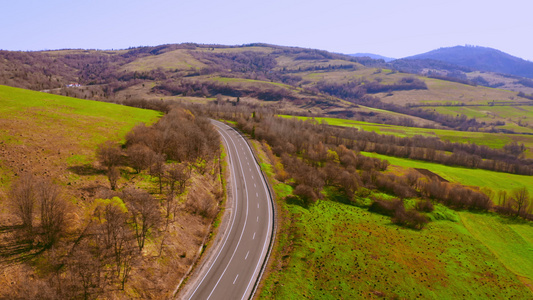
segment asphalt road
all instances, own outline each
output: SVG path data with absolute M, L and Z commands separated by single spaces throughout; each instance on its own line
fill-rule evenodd
M 249 147 L 243 137 L 227 125 L 216 121 L 211 121 L 220 133 L 227 152 L 230 164 L 230 176 L 228 188 L 228 196 L 233 198 L 233 205 L 225 212 L 230 216 L 228 226 L 218 234 L 223 235 L 218 248 L 212 253 L 209 267 L 202 268 L 201 273 L 191 284 L 195 285 L 189 288 L 190 292 L 186 295 L 183 295 L 185 299 L 249 299 L 252 295 L 256 283 L 259 279 L 262 266 L 267 257 L 268 250 L 273 228 L 273 209 L 266 183 Z

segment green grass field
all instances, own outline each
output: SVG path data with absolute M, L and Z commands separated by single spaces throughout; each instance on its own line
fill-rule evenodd
M 427 216 L 432 220 L 423 231 L 419 231 L 402 228 L 392 224 L 391 218 L 368 212 L 367 208 L 348 205 L 333 201 L 337 195 L 330 188 L 324 192 L 325 198 L 307 209 L 284 199 L 291 194 L 292 188 L 285 184 L 275 183 L 273 187 L 278 200 L 280 225 L 273 257 L 275 262 L 261 290 L 260 299 L 483 299 L 487 298 L 506 299 L 531 299 L 533 295 L 531 265 L 533 261 L 533 231 L 530 224 L 492 214 L 481 214 L 454 211 L 440 204 L 435 204 L 435 211 Z M 410 163 L 409 167 L 421 167 L 430 169 L 430 165 L 404 161 L 392 161 L 397 164 Z M 262 162 L 262 168 L 272 177 L 270 165 Z M 414 200 L 408 199 L 405 206 L 412 207 Z M 455 169 L 457 176 L 466 171 Z M 264 161 L 265 155 L 260 153 L 259 158 Z
M 11 119 L 18 121 L 30 121 L 36 123 L 32 130 L 46 132 L 50 130 L 69 130 L 73 133 L 83 129 L 86 133 L 92 136 L 91 141 L 99 142 L 111 134 L 117 137 L 122 137 L 135 125 L 141 122 L 149 124 L 154 122 L 162 114 L 159 112 L 134 108 L 115 104 L 78 99 L 4 86 L 0 86 L 0 113 L 4 120 Z
M 66 168 L 77 165 L 84 165 L 94 160 L 96 146 L 103 141 L 110 139 L 121 142 L 127 132 L 137 124 L 143 122 L 149 124 L 155 122 L 161 114 L 160 112 L 140 109 L 108 103 L 77 99 L 4 86 L 0 86 L 0 154 L 0 190 L 3 184 L 7 184 L 18 169 L 27 170 L 31 168 L 34 172 L 52 174 L 61 178 L 66 182 L 81 180 L 80 176 L 70 172 L 66 172 Z
M 485 187 L 489 188 L 496 192 L 502 190 L 510 192 L 514 189 L 521 187 L 527 187 L 531 195 L 533 195 L 533 176 L 518 175 L 500 172 L 491 171 L 479 169 L 472 169 L 460 167 L 447 166 L 439 164 L 415 160 L 400 158 L 373 153 L 361 152 L 361 154 L 378 158 L 384 160 L 388 160 L 391 165 L 398 166 L 405 168 L 420 168 L 427 169 L 439 175 L 449 181 L 459 183 L 470 186 Z
M 521 258 L 515 269 L 507 269 L 516 257 L 510 250 L 505 259 L 494 253 L 492 246 L 486 246 L 484 242 L 488 237 L 479 237 L 477 233 L 486 230 L 474 214 L 461 213 L 461 219 L 469 218 L 475 220 L 464 226 L 461 222 L 439 221 L 432 222 L 422 231 L 409 230 L 392 225 L 390 218 L 369 212 L 365 209 L 329 201 L 320 201 L 308 209 L 295 205 L 287 205 L 291 216 L 290 235 L 280 243 L 291 251 L 282 257 L 285 267 L 269 276 L 260 295 L 262 299 L 354 299 L 358 298 L 443 299 L 477 299 L 482 298 L 515 299 L 531 299 L 533 293 L 521 282 L 519 277 L 531 276 L 531 271 L 527 269 L 532 262 L 531 254 Z M 485 216 L 495 226 L 488 228 L 488 234 L 493 235 L 512 230 L 512 225 L 503 224 L 495 216 Z M 524 238 L 506 241 L 509 249 L 532 249 L 532 241 Z M 529 250 L 522 250 L 518 256 Z M 520 267 L 523 261 L 528 263 Z
M 463 224 L 471 234 L 490 250 L 505 266 L 509 270 L 518 275 L 521 280 L 526 284 L 533 285 L 533 224 L 529 222 L 486 214 L 477 214 L 465 212 L 461 212 L 460 216 Z

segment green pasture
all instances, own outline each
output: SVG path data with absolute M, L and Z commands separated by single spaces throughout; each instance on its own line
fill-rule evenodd
M 527 187 L 531 195 L 533 195 L 533 176 L 518 175 L 500 172 L 491 171 L 480 169 L 473 169 L 461 167 L 456 167 L 409 159 L 395 157 L 366 152 L 360 152 L 364 155 L 377 158 L 388 161 L 392 165 L 408 168 L 418 168 L 427 169 L 439 175 L 449 181 L 463 184 L 469 186 L 486 187 L 491 189 L 496 192 L 505 190 L 509 192 L 517 188 L 523 187 Z
M 460 212 L 460 217 L 463 224 L 468 231 L 494 254 L 505 266 L 508 269 L 519 276 L 522 281 L 527 284 L 533 284 L 533 223 L 525 221 L 488 214 L 479 214 L 467 212 Z
M 4 86 L 0 86 L 0 114 L 4 120 L 14 120 L 10 123 L 11 131 L 19 131 L 30 130 L 40 132 L 44 134 L 62 132 L 75 136 L 82 134 L 91 138 L 83 142 L 100 142 L 107 138 L 121 138 L 135 125 L 142 122 L 149 124 L 155 122 L 161 114 L 160 112 L 129 107 L 115 104 L 85 100 L 38 92 Z M 33 126 L 25 128 L 16 126 L 26 126 L 26 124 Z M 14 136 L 6 132 L 1 135 Z
M 461 222 L 433 221 L 422 231 L 404 229 L 392 224 L 390 218 L 369 212 L 365 209 L 326 200 L 320 200 L 308 209 L 295 205 L 287 205 L 291 218 L 289 234 L 280 238 L 286 252 L 282 257 L 284 267 L 267 277 L 260 299 L 470 299 L 490 298 L 509 299 L 530 299 L 533 294 L 519 279 L 514 269 L 508 270 L 507 261 L 502 259 L 480 240 L 474 230 L 483 231 L 482 224 L 464 226 Z M 533 244 L 524 244 L 524 240 L 509 240 L 509 250 L 526 246 L 530 250 Z M 531 263 L 531 254 L 520 261 L 527 262 L 519 276 L 530 276 L 531 271 L 525 270 Z M 515 253 L 508 252 L 510 261 Z M 486 216 L 493 221 L 498 217 Z M 508 225 L 500 224 L 506 231 Z

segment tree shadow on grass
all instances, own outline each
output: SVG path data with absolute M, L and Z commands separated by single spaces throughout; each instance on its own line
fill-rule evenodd
M 500 217 L 499 219 L 500 223 L 508 225 L 527 225 L 533 228 L 533 222 L 525 219 L 521 217 L 513 216 L 499 215 Z
M 293 205 L 297 205 L 302 207 L 304 208 L 308 208 L 308 207 L 301 198 L 297 197 L 298 196 L 294 196 L 290 195 L 292 196 L 287 196 L 285 199 L 287 204 Z
M 28 261 L 32 259 L 45 251 L 46 247 L 42 244 L 36 243 L 34 238 L 26 233 L 24 227 L 20 225 L 9 225 L 7 226 L 0 226 L 0 263 L 5 264 L 14 264 Z
M 85 165 L 72 166 L 66 169 L 70 170 L 69 171 L 81 176 L 101 175 L 106 173 L 105 172 L 105 171 L 94 168 L 93 166 L 89 164 L 85 164 Z

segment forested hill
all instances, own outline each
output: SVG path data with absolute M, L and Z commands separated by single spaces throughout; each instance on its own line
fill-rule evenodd
M 492 48 L 476 46 L 456 46 L 437 49 L 429 52 L 405 58 L 411 60 L 434 60 L 454 64 L 463 67 L 469 68 L 473 70 L 477 70 L 508 74 L 523 77 L 533 78 L 533 63 Z
M 171 44 L 152 47 L 139 47 L 121 50 L 67 50 L 28 52 L 0 51 L 0 84 L 46 92 L 79 98 L 113 102 L 159 100 L 220 103 L 221 101 L 267 107 L 280 113 L 313 116 L 332 116 L 377 123 L 437 128 L 451 128 L 459 130 L 511 131 L 505 122 L 500 120 L 479 121 L 461 114 L 443 115 L 432 109 L 420 108 L 420 101 L 455 103 L 475 104 L 502 103 L 517 105 L 528 104 L 533 97 L 533 81 L 525 78 L 508 79 L 510 86 L 523 88 L 514 92 L 475 87 L 469 80 L 449 81 L 450 77 L 415 72 L 406 74 L 406 68 L 367 57 L 356 57 L 319 50 L 263 44 L 252 44 L 236 46 L 187 44 Z M 524 132 L 524 125 L 529 126 L 522 120 L 520 124 L 512 127 Z M 532 88 L 524 88 L 524 83 Z M 144 108 L 142 103 L 136 105 Z

